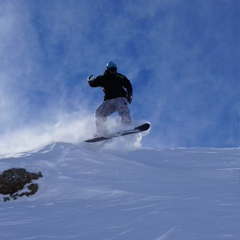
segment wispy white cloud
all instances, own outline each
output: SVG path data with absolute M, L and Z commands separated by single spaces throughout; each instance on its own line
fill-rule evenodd
M 93 118 L 93 112 L 102 99 L 101 90 L 89 88 L 86 83 L 86 77 L 91 74 L 97 75 L 103 72 L 107 61 L 112 60 L 117 62 L 119 71 L 128 76 L 134 87 L 134 100 L 130 107 L 135 120 L 149 120 L 153 125 L 153 130 L 148 137 L 148 142 L 160 146 L 172 145 L 177 146 L 227 146 L 236 145 L 238 141 L 238 132 L 232 133 L 232 128 L 237 128 L 239 119 L 238 105 L 239 101 L 239 55 L 236 50 L 238 45 L 236 38 L 239 34 L 239 26 L 233 23 L 232 17 L 236 20 L 239 15 L 236 2 L 220 1 L 216 9 L 212 1 L 205 2 L 196 0 L 184 5 L 181 1 L 137 1 L 124 1 L 116 2 L 107 0 L 99 2 L 93 1 L 48 1 L 0 1 L 0 52 L 3 59 L 0 63 L 0 121 L 2 134 L 8 129 L 26 127 L 29 123 L 43 126 L 44 122 L 57 123 L 62 113 L 71 116 L 72 112 L 84 112 L 85 116 Z

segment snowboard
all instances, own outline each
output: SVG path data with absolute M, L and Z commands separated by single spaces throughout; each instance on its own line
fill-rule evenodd
M 120 131 L 114 133 L 106 134 L 105 136 L 92 138 L 84 141 L 85 142 L 89 143 L 93 143 L 102 141 L 118 137 L 128 135 L 142 132 L 146 131 L 150 128 L 150 124 L 149 123 L 145 123 L 141 125 L 130 130 L 126 130 Z

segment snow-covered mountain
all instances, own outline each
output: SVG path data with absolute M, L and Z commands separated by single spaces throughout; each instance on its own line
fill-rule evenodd
M 129 145 L 114 147 L 107 147 L 108 144 L 96 149 L 90 149 L 83 145 L 77 145 L 61 142 L 55 142 L 33 151 L 14 155 L 1 155 L 0 172 L 13 167 L 22 167 L 31 172 L 42 172 L 43 178 L 36 180 L 39 184 L 39 191 L 34 196 L 20 198 L 16 201 L 0 202 L 0 240 L 16 239 L 20 240 L 35 239 L 39 240 L 62 239 L 105 240 L 216 240 L 224 239 L 240 240 L 240 152 L 239 148 L 225 149 L 199 148 L 157 149 L 129 146 Z

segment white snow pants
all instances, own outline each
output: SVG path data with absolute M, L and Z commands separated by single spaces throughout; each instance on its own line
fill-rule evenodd
M 95 113 L 96 121 L 95 120 L 96 125 L 97 133 L 103 133 L 106 131 L 106 127 L 107 117 L 115 112 L 118 112 L 119 114 L 122 126 L 129 126 L 132 122 L 131 116 L 130 115 L 130 111 L 128 107 L 128 102 L 126 98 L 124 97 L 118 97 L 118 98 L 106 100 L 96 109 Z

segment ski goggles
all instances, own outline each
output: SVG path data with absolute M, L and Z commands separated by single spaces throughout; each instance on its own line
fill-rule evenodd
M 113 68 L 108 68 L 108 71 L 111 73 L 116 73 L 117 72 L 117 68 L 115 67 L 111 67 Z

